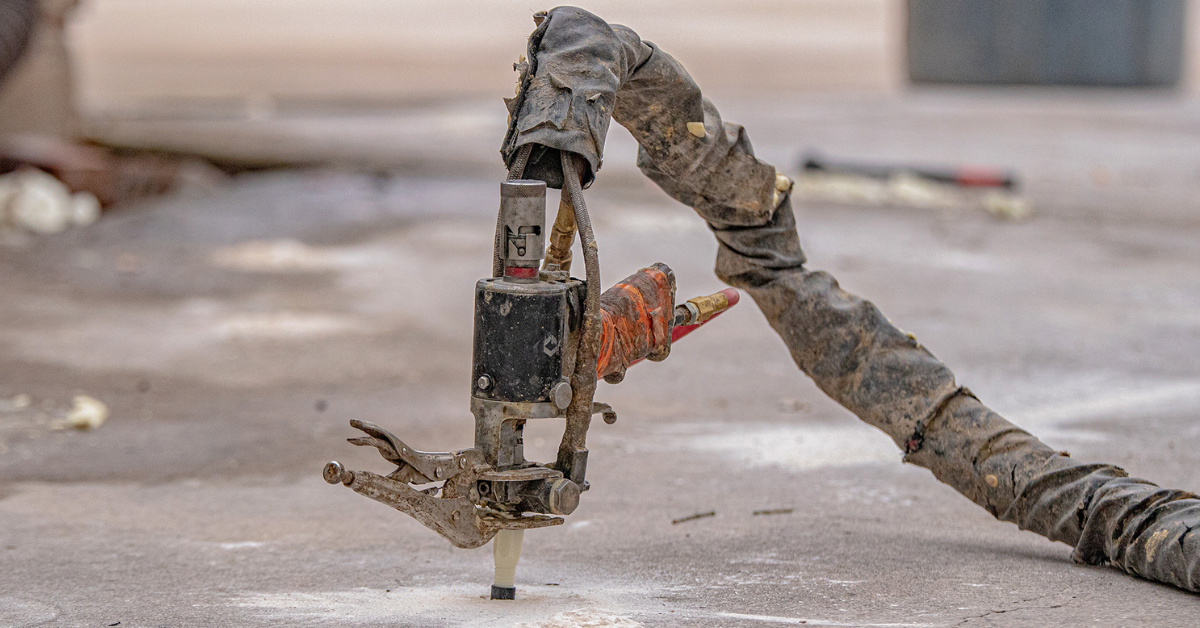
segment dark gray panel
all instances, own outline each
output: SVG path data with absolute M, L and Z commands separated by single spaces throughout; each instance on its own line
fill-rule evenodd
M 908 0 L 908 59 L 910 80 L 917 82 L 1136 86 L 1173 85 L 1179 81 L 1184 45 L 1185 0 Z

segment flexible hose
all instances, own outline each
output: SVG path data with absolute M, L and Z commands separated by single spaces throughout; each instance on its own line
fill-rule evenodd
M 501 277 L 504 271 L 503 254 L 502 216 L 498 210 L 494 239 L 492 277 Z M 509 180 L 519 179 L 523 176 L 533 145 L 527 144 L 519 149 L 509 168 L 507 178 Z
M 568 191 L 573 207 L 585 265 L 586 291 L 582 332 L 571 382 L 573 394 L 571 402 L 567 409 L 566 427 L 559 451 L 559 468 L 571 461 L 574 453 L 584 449 L 592 410 L 592 404 L 597 382 L 596 366 L 601 332 L 600 301 L 600 280 L 598 250 L 593 230 L 584 200 L 574 155 L 566 151 L 561 151 L 564 188 Z

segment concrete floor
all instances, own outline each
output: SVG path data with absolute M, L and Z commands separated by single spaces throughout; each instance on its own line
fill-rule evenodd
M 345 444 L 351 417 L 377 421 L 420 449 L 465 448 L 473 437 L 468 401 L 472 285 L 487 273 L 496 195 L 495 134 L 464 142 L 449 126 L 443 141 L 409 154 L 441 164 L 433 173 L 381 177 L 317 170 L 243 175 L 213 197 L 171 199 L 120 209 L 89 228 L 49 238 L 3 237 L 0 252 L 0 399 L 31 394 L 30 409 L 0 401 L 0 626 L 479 626 L 574 627 L 824 625 L 841 626 L 1194 625 L 1196 596 L 1103 568 L 1072 565 L 1069 549 L 1000 523 L 920 469 L 903 465 L 890 441 L 823 397 L 795 367 L 781 344 L 749 301 L 676 347 L 669 361 L 637 366 L 620 386 L 602 385 L 597 398 L 613 404 L 622 419 L 591 431 L 590 491 L 564 526 L 527 533 L 516 602 L 489 602 L 491 552 L 458 550 L 401 514 L 320 480 L 326 460 L 385 472 L 376 454 Z M 1171 487 L 1200 489 L 1200 219 L 1195 107 L 1157 96 L 1048 98 L 1018 92 L 992 95 L 928 94 L 872 103 L 831 99 L 717 101 L 746 123 L 762 154 L 784 165 L 810 145 L 844 156 L 990 161 L 1021 168 L 1038 215 L 1026 224 L 1002 223 L 976 212 L 810 204 L 797 211 L 811 266 L 833 271 L 847 289 L 867 296 L 948 363 L 985 402 L 1078 459 L 1107 461 Z M 649 262 L 672 265 L 684 297 L 721 288 L 710 272 L 716 246 L 701 221 L 632 174 L 629 140 L 614 132 L 605 169 L 590 194 L 607 284 Z M 54 431 L 50 425 L 80 392 L 110 405 L 114 417 L 93 432 Z M 560 425 L 550 421 L 527 429 L 528 457 L 550 459 Z M 671 520 L 711 509 L 716 516 L 673 525 Z M 755 517 L 753 510 L 781 508 L 793 513 Z M 480 160 L 436 159 L 457 150 Z

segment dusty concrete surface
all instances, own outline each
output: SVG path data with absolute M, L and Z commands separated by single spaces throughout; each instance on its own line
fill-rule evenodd
M 470 445 L 473 424 L 467 409 L 472 285 L 487 273 L 499 167 L 487 166 L 499 142 L 486 113 L 478 137 L 446 127 L 408 155 L 440 165 L 384 178 L 319 170 L 242 176 L 216 196 L 123 208 L 88 228 L 41 240 L 6 236 L 0 251 L 0 626 L 346 625 L 351 626 L 747 626 L 791 624 L 865 626 L 1100 625 L 1186 626 L 1194 622 L 1196 597 L 1103 568 L 1071 565 L 1068 549 L 1000 523 L 919 469 L 903 466 L 891 443 L 827 400 L 792 366 L 784 348 L 749 302 L 678 345 L 665 363 L 637 365 L 620 386 L 602 385 L 597 397 L 616 406 L 621 420 L 592 428 L 589 492 L 565 526 L 527 533 L 515 603 L 489 603 L 491 552 L 457 550 L 410 519 L 319 479 L 325 460 L 382 471 L 377 455 L 345 444 L 351 417 L 377 421 L 419 448 L 452 448 Z M 785 164 L 810 145 L 843 156 L 991 161 L 1024 169 L 1039 216 L 1024 224 L 1001 223 L 973 212 L 807 205 L 796 214 L 812 267 L 831 270 L 849 290 L 871 297 L 900 326 L 914 333 L 988 404 L 1079 459 L 1112 462 L 1170 487 L 1200 489 L 1200 214 L 1196 213 L 1200 151 L 1177 133 L 1196 124 L 1195 108 L 1162 97 L 1053 99 L 1013 91 L 997 95 L 926 94 L 901 100 L 718 100 L 729 119 L 744 122 L 763 155 Z M 671 264 L 688 296 L 720 288 L 710 271 L 716 246 L 700 221 L 632 174 L 629 140 L 614 134 L 601 178 L 590 194 L 607 284 L 654 260 Z M 94 432 L 53 431 L 50 424 L 78 392 L 109 404 L 113 417 Z M 551 421 L 528 429 L 528 457 L 549 460 L 560 424 Z M 674 525 L 671 520 L 710 509 L 717 516 Z M 794 508 L 792 515 L 753 516 L 754 509 Z
M 996 165 L 1015 169 L 1040 214 L 1074 220 L 1192 223 L 1200 216 L 1200 195 L 1196 195 L 1200 146 L 1193 140 L 1200 121 L 1200 102 L 1167 93 L 1103 90 L 1015 89 L 924 89 L 893 98 L 876 96 L 748 94 L 706 89 L 705 93 L 719 106 L 726 119 L 745 125 L 758 155 L 790 172 L 810 150 L 831 158 L 903 163 Z M 378 170 L 441 176 L 502 177 L 496 154 L 506 126 L 505 111 L 495 97 L 430 104 L 399 110 L 358 110 L 348 113 L 301 110 L 255 120 L 238 117 L 115 117 L 89 120 L 88 133 L 114 144 L 193 152 L 236 163 L 335 163 Z M 642 181 L 635 167 L 636 146 L 628 133 L 613 124 L 604 158 L 605 178 L 616 187 Z

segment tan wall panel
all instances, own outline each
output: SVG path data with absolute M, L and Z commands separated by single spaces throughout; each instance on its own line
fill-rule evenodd
M 89 0 L 72 28 L 82 102 L 91 110 L 133 109 L 165 103 L 248 102 L 254 107 L 275 100 L 396 101 L 487 94 L 508 95 L 514 78 L 511 67 L 533 26 L 530 16 L 537 5 L 509 0 Z M 706 89 L 744 88 L 885 91 L 902 84 L 902 0 L 753 0 L 733 3 L 710 0 L 667 0 L 659 1 L 599 0 L 585 7 L 613 22 L 626 23 L 682 60 Z

